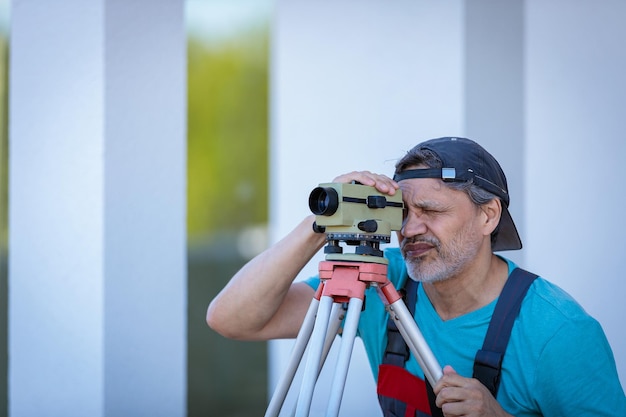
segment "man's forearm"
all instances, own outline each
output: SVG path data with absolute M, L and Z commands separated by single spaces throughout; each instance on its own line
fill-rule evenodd
M 299 299 L 310 298 L 308 293 L 291 288 L 293 281 L 301 270 L 324 244 L 325 236 L 313 232 L 312 227 L 314 216 L 309 216 L 303 221 L 283 239 L 254 258 L 236 273 L 228 284 L 211 303 L 207 312 L 207 323 L 215 330 L 228 337 L 250 339 L 266 338 L 266 334 L 273 337 L 291 334 L 301 323 L 300 314 L 304 314 L 308 305 L 300 305 Z M 276 328 L 271 327 L 276 321 Z

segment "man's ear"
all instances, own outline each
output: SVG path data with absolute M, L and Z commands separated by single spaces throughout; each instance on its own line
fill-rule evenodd
M 483 233 L 486 235 L 490 235 L 496 228 L 499 224 L 502 212 L 502 205 L 501 200 L 497 198 L 493 198 L 493 199 L 486 203 L 481 206 L 481 210 L 485 217 L 485 222 L 483 223 L 484 231 Z

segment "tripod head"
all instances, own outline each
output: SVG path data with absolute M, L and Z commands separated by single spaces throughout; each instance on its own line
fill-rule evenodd
M 400 230 L 402 225 L 402 215 L 403 205 L 401 192 L 397 191 L 393 196 L 382 194 L 373 187 L 367 186 L 357 183 L 346 184 L 342 183 L 324 183 L 313 189 L 309 197 L 309 207 L 316 217 L 313 227 L 316 232 L 326 234 L 327 244 L 324 249 L 327 260 L 339 260 L 365 262 L 387 263 L 380 248 L 380 243 L 389 243 L 392 231 Z M 344 254 L 342 243 L 351 246 L 355 246 L 354 254 Z

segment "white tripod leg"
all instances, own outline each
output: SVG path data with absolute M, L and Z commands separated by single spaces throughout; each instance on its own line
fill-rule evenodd
M 342 322 L 343 318 L 342 312 L 345 311 L 341 303 L 334 303 L 332 308 L 330 320 L 322 354 L 322 356 L 318 373 L 318 378 L 323 367 L 328 355 Z M 295 416 L 296 408 L 296 404 L 294 403 L 290 413 L 286 415 Z
M 426 377 L 433 387 L 443 374 L 441 367 L 435 357 L 414 320 L 403 301 L 400 299 L 386 307 L 389 312 L 409 348 L 417 360 Z
M 329 402 L 327 410 L 327 417 L 338 415 L 342 399 L 350 361 L 362 307 L 363 305 L 363 300 L 359 298 L 351 298 L 348 305 L 348 310 L 345 319 L 336 369 L 332 384 Z
M 328 296 L 322 296 L 320 302 L 316 319 L 312 334 L 301 388 L 297 403 L 296 412 L 296 416 L 301 417 L 307 417 L 309 413 L 316 381 L 320 370 L 321 360 L 329 323 L 333 302 L 333 298 Z
M 323 367 L 328 354 L 337 335 L 342 322 L 344 317 L 342 313 L 345 313 L 346 309 L 343 307 L 343 303 L 334 303 L 329 324 L 323 351 L 323 354 L 320 369 L 320 373 L 322 367 Z
M 300 330 L 296 339 L 286 371 L 281 378 L 266 410 L 265 417 L 277 417 L 283 405 L 309 340 L 315 323 L 315 318 L 319 305 L 319 300 L 313 297 Z

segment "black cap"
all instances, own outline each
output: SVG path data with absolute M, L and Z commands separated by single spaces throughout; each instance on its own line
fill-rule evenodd
M 426 141 L 417 145 L 412 151 L 427 150 L 435 154 L 442 162 L 442 168 L 412 169 L 397 172 L 394 176 L 395 181 L 414 178 L 439 178 L 445 181 L 465 182 L 472 180 L 475 185 L 499 197 L 502 202 L 502 212 L 497 236 L 493 246 L 494 251 L 522 249 L 522 243 L 508 208 L 510 200 L 505 174 L 495 158 L 477 143 L 467 138 L 449 137 L 443 137 Z

